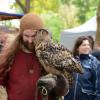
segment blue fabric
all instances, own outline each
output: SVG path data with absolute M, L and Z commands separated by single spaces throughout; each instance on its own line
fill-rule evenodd
M 94 56 L 100 61 L 100 51 L 93 51 L 92 54 Z
M 81 56 L 77 57 L 81 63 L 84 70 L 84 73 L 82 74 L 75 74 L 76 81 L 75 82 L 74 88 L 71 88 L 69 94 L 66 96 L 65 96 L 64 100 L 100 100 L 100 63 L 94 56 L 90 55 L 82 55 L 84 54 L 80 55 Z

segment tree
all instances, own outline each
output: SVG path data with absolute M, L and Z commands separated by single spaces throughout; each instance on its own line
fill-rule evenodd
M 31 4 L 30 0 L 25 0 L 24 3 L 20 2 L 23 0 L 16 0 L 16 2 L 20 7 L 24 13 L 26 13 L 30 12 L 30 2 Z
M 96 14 L 97 6 L 99 0 L 69 0 L 15 0 L 15 2 L 12 6 L 12 8 L 14 8 L 17 14 L 18 13 L 24 13 L 24 14 L 29 12 L 33 12 L 39 14 L 40 16 L 44 16 L 42 18 L 44 22 L 46 27 L 50 28 L 50 29 L 54 34 L 54 40 L 58 41 L 58 40 L 60 37 L 60 33 L 63 29 L 75 27 L 85 22 Z M 50 18 L 52 19 L 49 19 Z
M 100 1 L 98 6 L 97 13 L 97 29 L 95 39 L 95 44 L 94 48 L 97 49 L 99 49 L 96 47 L 100 47 Z

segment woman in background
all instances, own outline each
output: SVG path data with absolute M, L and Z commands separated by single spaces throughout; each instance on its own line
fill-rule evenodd
M 83 74 L 75 74 L 75 84 L 73 88 L 71 88 L 69 94 L 66 96 L 65 96 L 64 100 L 100 100 L 100 63 L 95 57 L 90 54 L 92 50 L 91 45 L 90 39 L 88 37 L 82 36 L 80 37 L 76 40 L 75 46 L 74 44 L 73 54 L 76 59 L 81 62 L 84 72 Z

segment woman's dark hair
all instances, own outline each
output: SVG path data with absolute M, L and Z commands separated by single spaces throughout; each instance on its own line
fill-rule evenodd
M 90 39 L 88 37 L 84 36 L 79 36 L 81 37 L 78 37 L 75 43 L 73 50 L 73 54 L 74 56 L 78 56 L 79 55 L 79 51 L 78 50 L 79 46 L 83 43 L 84 40 L 88 40 L 91 45 Z
M 94 38 L 90 35 L 88 37 L 90 40 L 90 44 L 93 51 L 94 43 Z

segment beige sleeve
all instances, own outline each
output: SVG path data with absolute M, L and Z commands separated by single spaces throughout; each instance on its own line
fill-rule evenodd
M 1 85 L 0 86 L 0 100 L 7 100 L 7 92 L 5 87 Z

